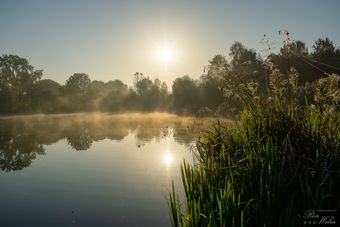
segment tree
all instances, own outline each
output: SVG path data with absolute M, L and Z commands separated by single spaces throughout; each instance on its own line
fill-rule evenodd
M 246 60 L 249 60 L 245 58 L 245 55 L 247 55 L 247 51 L 248 52 L 244 45 L 240 42 L 234 42 L 231 46 L 229 56 L 232 58 L 231 63 L 232 68 L 235 68 L 239 66 L 244 63 L 245 63 Z M 252 54 L 254 53 L 249 53 Z
M 105 91 L 109 92 L 114 92 L 126 95 L 128 91 L 128 86 L 121 81 L 119 80 L 113 80 L 115 81 L 110 81 L 106 83 L 105 83 L 104 87 Z
M 70 76 L 68 80 L 66 81 L 65 88 L 69 93 L 81 96 L 85 96 L 87 94 L 88 90 L 89 87 L 91 83 L 91 79 L 90 78 L 87 74 L 83 73 L 75 73 L 71 76 Z
M 24 58 L 20 57 L 16 55 L 2 55 L 0 58 L 0 100 L 1 98 L 0 111 L 5 113 L 7 108 L 10 109 L 10 112 L 26 112 L 31 110 L 31 97 L 32 87 L 41 79 L 42 75 L 42 70 L 35 70 L 33 66 Z
M 136 72 L 134 75 L 134 87 L 138 95 L 143 96 L 145 96 L 151 88 L 153 83 L 150 79 L 149 77 L 145 76 L 141 73 Z
M 91 79 L 90 78 L 87 74 L 83 73 L 74 73 L 66 82 L 64 88 L 63 109 L 64 111 L 68 111 L 72 112 L 77 111 L 85 111 L 89 110 L 91 106 L 91 102 L 89 94 L 89 88 L 91 83 Z
M 219 86 L 228 98 L 233 96 L 243 101 L 244 102 L 246 98 L 252 97 L 260 86 L 265 89 L 265 83 L 263 69 L 261 59 L 257 55 L 255 51 L 245 48 L 243 44 L 239 42 L 235 42 L 230 48 L 230 52 L 229 56 L 231 57 L 230 63 L 230 67 L 224 67 L 224 71 L 218 74 L 220 78 Z M 214 64 L 214 59 L 209 66 L 209 70 L 212 71 L 216 68 Z
M 32 93 L 32 109 L 35 111 L 45 112 L 49 113 L 58 111 L 59 105 L 59 100 L 61 89 L 61 85 L 58 83 L 52 80 L 48 79 L 44 79 L 39 81 L 34 85 Z
M 293 41 L 286 44 L 280 49 L 280 53 L 276 55 L 271 55 L 270 60 L 279 70 L 282 74 L 287 75 L 291 72 L 292 68 L 297 71 L 299 75 L 298 82 L 304 83 L 308 81 L 314 81 L 315 77 L 319 77 L 319 73 L 314 71 L 316 70 L 310 66 L 306 61 L 309 56 L 308 50 L 304 42 L 297 40 L 298 41 Z
M 219 89 L 218 84 L 216 84 L 214 80 L 210 80 L 203 77 L 202 76 L 200 82 L 198 86 L 200 94 L 199 98 L 200 104 L 201 107 L 205 107 L 210 109 L 214 111 L 215 110 L 216 110 L 219 105 L 225 101 L 225 98 L 221 89 Z
M 141 73 L 138 72 L 134 74 L 134 90 L 136 93 L 136 102 L 137 108 L 145 111 L 164 110 L 167 105 L 167 86 L 165 82 L 163 82 L 157 78 L 152 81 L 149 77 L 145 76 Z M 135 94 L 130 93 L 131 98 Z
M 175 112 L 182 113 L 196 113 L 198 109 L 199 95 L 199 91 L 198 87 L 193 79 L 188 76 L 182 76 L 184 77 L 176 78 L 176 79 L 173 84 L 172 88 L 173 92 L 173 107 L 175 110 Z
M 319 59 L 320 60 L 331 56 L 335 54 L 335 51 L 336 49 L 332 42 L 328 37 L 324 39 L 320 38 L 317 40 L 316 40 L 314 45 L 313 46 L 313 50 L 312 55 L 315 59 Z
M 339 73 L 340 71 L 333 67 L 340 67 L 340 54 L 338 54 L 337 50 L 334 46 L 331 40 L 328 38 L 323 39 L 319 38 L 313 46 L 313 50 L 311 54 L 309 54 L 307 49 L 305 43 L 301 41 L 293 41 L 286 44 L 280 49 L 280 53 L 277 55 L 272 55 L 271 60 L 283 74 L 289 74 L 292 67 L 298 72 L 299 76 L 299 81 L 302 85 L 303 83 L 316 81 L 322 77 L 326 76 L 325 73 L 329 74 L 334 73 Z M 326 66 L 328 65 L 332 67 Z
M 87 96 L 90 109 L 91 110 L 115 111 L 121 108 L 121 105 L 124 104 L 124 98 L 128 93 L 128 86 L 123 83 L 123 82 L 119 80 L 109 81 L 106 83 L 100 81 L 95 80 L 91 82 Z
M 284 45 L 281 49 L 280 47 L 280 54 L 283 55 L 288 55 L 293 52 L 293 53 L 307 56 L 308 54 L 308 49 L 305 44 L 305 43 L 299 40 L 296 41 L 288 43 L 288 45 Z
M 209 61 L 209 63 L 208 67 L 204 70 L 205 72 L 207 68 L 207 74 L 202 76 L 201 79 L 204 80 L 208 80 L 213 83 L 220 84 L 221 80 L 230 68 L 230 66 L 224 55 L 219 54 L 215 56 L 214 56 L 212 60 Z
M 328 38 L 323 39 L 319 38 L 320 39 L 316 40 L 314 45 L 313 46 L 313 51 L 311 55 L 314 60 L 316 60 L 315 64 L 322 70 L 329 74 L 329 75 L 333 73 L 339 74 L 340 72 L 339 67 L 340 69 L 340 49 L 336 48 L 335 47 L 332 41 Z
M 1 87 L 9 87 L 15 90 L 17 94 L 21 95 L 32 85 L 41 79 L 42 75 L 42 70 L 34 70 L 34 67 L 28 63 L 28 61 L 24 58 L 20 57 L 16 55 L 2 55 L 0 58 L 0 83 Z

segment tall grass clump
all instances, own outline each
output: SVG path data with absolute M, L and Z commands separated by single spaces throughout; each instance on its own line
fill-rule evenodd
M 197 164 L 193 165 L 184 162 L 181 167 L 182 179 L 185 195 L 185 201 L 180 201 L 174 188 L 168 195 L 168 202 L 170 217 L 173 226 L 299 226 L 304 224 L 304 212 L 309 209 L 336 209 L 340 207 L 340 145 L 340 115 L 338 111 L 322 111 L 318 108 L 302 107 L 292 102 L 275 97 L 267 101 L 253 100 L 242 112 L 240 125 L 230 128 L 218 123 L 204 136 L 198 139 L 196 155 Z

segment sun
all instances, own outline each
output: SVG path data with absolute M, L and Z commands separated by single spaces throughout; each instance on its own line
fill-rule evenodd
M 172 61 L 174 57 L 174 53 L 173 49 L 169 46 L 167 45 L 163 45 L 159 50 L 159 56 L 161 61 L 165 64 L 167 64 Z

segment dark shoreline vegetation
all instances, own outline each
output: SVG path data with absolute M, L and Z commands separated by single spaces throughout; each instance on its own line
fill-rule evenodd
M 326 77 L 317 79 L 313 84 L 298 85 L 297 80 L 301 76 L 294 67 L 290 67 L 283 73 L 270 56 L 264 63 L 268 77 L 267 96 L 263 95 L 255 82 L 246 77 L 243 81 L 235 80 L 243 74 L 237 75 L 217 72 L 219 78 L 225 81 L 223 88 L 230 94 L 239 98 L 243 105 L 240 116 L 240 125 L 231 128 L 219 123 L 215 125 L 214 129 L 199 137 L 194 153 L 196 160 L 194 165 L 184 162 L 181 167 L 183 185 L 185 194 L 184 199 L 180 199 L 174 186 L 167 197 L 170 219 L 173 226 L 302 226 L 306 224 L 335 224 L 339 223 L 340 193 L 340 130 L 340 77 L 336 74 L 330 74 L 325 71 Z M 295 55 L 294 43 L 286 43 L 281 50 Z
M 184 162 L 181 168 L 185 197 L 184 201 L 180 201 L 174 187 L 167 197 L 172 226 L 301 226 L 310 220 L 306 215 L 307 210 L 333 210 L 324 222 L 317 218 L 317 223 L 324 224 L 335 224 L 339 219 L 340 195 L 340 137 L 340 112 L 322 112 L 318 109 L 302 108 L 290 103 L 276 100 L 270 105 L 266 103 L 256 103 L 250 108 L 246 108 L 242 113 L 241 127 L 232 128 L 217 124 L 214 129 L 198 140 L 197 145 L 196 159 L 198 164 L 193 166 Z
M 0 115 L 47 113 L 105 112 L 116 113 L 136 112 L 147 113 L 156 111 L 188 115 L 220 117 L 239 119 L 241 123 L 233 128 L 218 122 L 213 130 L 208 132 L 197 140 L 195 154 L 196 160 L 194 165 L 182 163 L 182 177 L 185 195 L 184 201 L 180 201 L 175 188 L 169 194 L 167 198 L 172 226 L 300 226 L 307 220 L 303 213 L 307 210 L 328 209 L 338 210 L 333 216 L 339 223 L 340 189 L 336 186 L 340 185 L 340 76 L 340 51 L 328 38 L 317 40 L 310 54 L 302 41 L 286 41 L 278 54 L 269 54 L 264 60 L 254 51 L 245 47 L 239 42 L 235 42 L 230 49 L 230 61 L 224 55 L 216 55 L 205 68 L 202 76 L 197 80 L 185 76 L 175 79 L 170 93 L 166 83 L 156 79 L 152 80 L 141 73 L 135 73 L 133 86 L 130 87 L 118 80 L 106 82 L 92 81 L 88 75 L 83 73 L 74 73 L 63 86 L 51 80 L 42 80 L 42 71 L 34 69 L 26 59 L 13 55 L 1 55 L 0 60 Z M 87 141 L 81 141 L 79 145 L 88 145 Z

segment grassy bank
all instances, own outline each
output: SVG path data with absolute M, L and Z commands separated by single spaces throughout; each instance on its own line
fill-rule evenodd
M 174 188 L 168 196 L 168 202 L 171 221 L 173 226 L 299 226 L 310 220 L 303 217 L 307 209 L 337 209 L 340 205 L 340 175 L 340 112 L 322 112 L 318 109 L 302 108 L 292 103 L 275 100 L 269 104 L 257 102 L 243 111 L 241 125 L 233 128 L 225 127 L 221 124 L 216 124 L 214 129 L 198 140 L 196 155 L 198 164 L 193 166 L 184 162 L 181 167 L 183 184 L 185 193 L 185 201 L 180 201 Z

